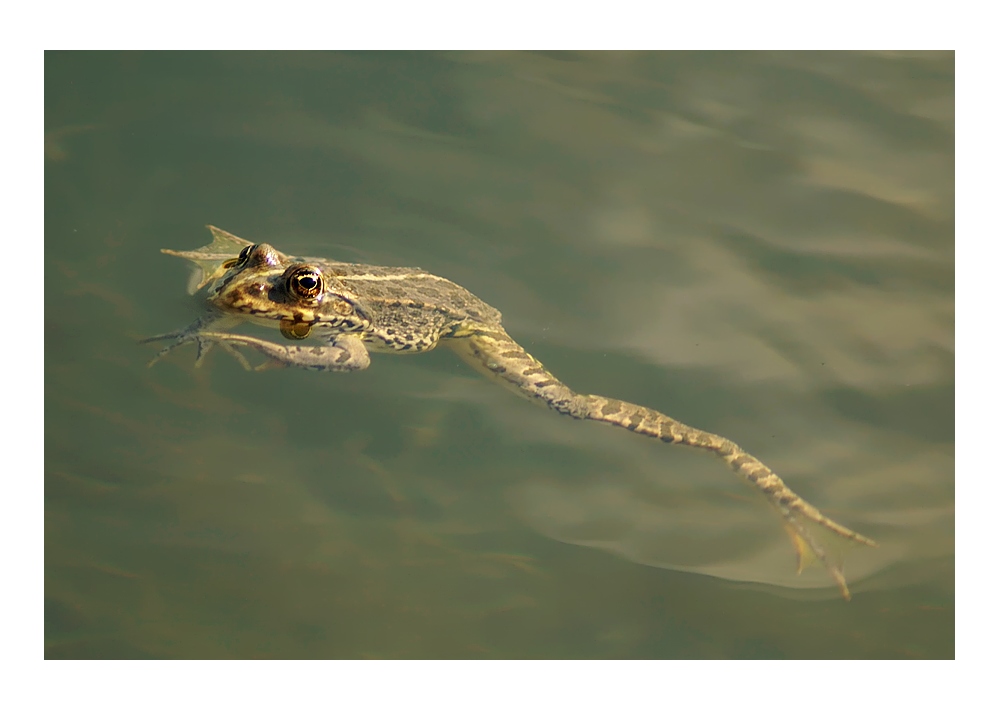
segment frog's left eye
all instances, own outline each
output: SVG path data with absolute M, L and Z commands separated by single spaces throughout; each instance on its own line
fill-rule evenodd
M 250 253 L 255 245 L 248 245 L 243 248 L 235 259 L 229 259 L 222 264 L 223 268 L 240 267 L 244 265 L 248 259 Z
M 323 287 L 323 280 L 321 272 L 317 268 L 310 266 L 300 266 L 295 268 L 289 273 L 287 283 L 289 291 L 293 294 L 302 298 L 315 298 L 322 293 Z
M 254 245 L 246 245 L 240 252 L 237 258 L 237 265 L 243 265 L 247 260 L 251 251 L 252 251 Z

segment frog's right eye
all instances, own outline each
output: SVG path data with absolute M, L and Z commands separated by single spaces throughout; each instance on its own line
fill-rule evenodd
M 240 267 L 244 265 L 247 261 L 249 256 L 255 245 L 248 245 L 243 248 L 235 259 L 229 259 L 222 264 L 223 268 Z

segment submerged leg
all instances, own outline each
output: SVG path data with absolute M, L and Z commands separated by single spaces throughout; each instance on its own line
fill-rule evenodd
M 322 371 L 348 371 L 368 368 L 370 362 L 369 353 L 358 335 L 342 335 L 323 344 L 307 345 L 284 345 L 261 339 L 243 335 L 223 332 L 198 331 L 192 338 L 198 341 L 199 347 L 204 343 L 210 345 L 217 344 L 240 358 L 245 364 L 246 361 L 236 347 L 248 347 L 268 357 L 268 361 L 256 369 L 263 369 L 276 366 L 289 366 Z
M 140 340 L 141 344 L 159 341 L 173 341 L 157 353 L 148 364 L 148 368 L 152 366 L 175 348 L 194 342 L 197 346 L 197 353 L 195 363 L 196 367 L 200 367 L 204 358 L 215 343 L 212 338 L 204 337 L 208 334 L 207 327 L 225 328 L 234 326 L 238 321 L 227 318 L 221 314 L 209 313 L 196 320 L 186 328 L 180 330 L 148 337 Z M 221 347 L 229 352 L 247 369 L 252 369 L 243 355 L 233 348 L 220 343 Z
M 799 557 L 799 572 L 803 551 L 808 550 L 821 561 L 835 581 L 845 599 L 851 598 L 842 570 L 804 525 L 804 521 L 811 521 L 846 539 L 875 547 L 874 541 L 830 519 L 795 493 L 764 464 L 728 439 L 690 427 L 653 409 L 607 397 L 578 394 L 562 383 L 503 331 L 473 333 L 450 341 L 458 352 L 473 365 L 495 377 L 519 394 L 538 401 L 559 412 L 577 419 L 603 422 L 671 444 L 683 445 L 708 450 L 723 458 L 736 473 L 757 488 L 780 513 Z

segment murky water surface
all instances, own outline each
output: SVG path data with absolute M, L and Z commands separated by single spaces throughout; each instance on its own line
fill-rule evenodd
M 954 653 L 954 65 L 953 54 L 46 54 L 45 331 L 46 657 L 952 657 Z M 507 331 L 574 388 L 641 403 L 740 443 L 830 516 L 880 541 L 878 550 L 840 548 L 855 598 L 844 604 L 819 565 L 797 575 L 795 557 L 775 514 L 718 460 L 538 409 L 480 378 L 446 350 L 413 357 L 375 356 L 369 370 L 345 376 L 286 370 L 249 373 L 220 351 L 195 370 L 193 350 L 179 350 L 151 370 L 140 337 L 183 327 L 197 316 L 200 300 L 185 294 L 186 266 L 158 252 L 207 244 L 206 222 L 293 253 L 378 264 L 419 266 L 457 281 L 502 311 Z

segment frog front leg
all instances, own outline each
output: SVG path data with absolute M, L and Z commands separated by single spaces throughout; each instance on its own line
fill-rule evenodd
M 227 328 L 232 327 L 238 323 L 238 319 L 230 318 L 222 314 L 209 312 L 197 319 L 186 328 L 145 338 L 138 342 L 145 343 L 160 341 L 173 341 L 157 353 L 147 365 L 151 367 L 162 358 L 174 349 L 189 343 L 195 343 L 197 347 L 197 353 L 195 363 L 196 367 L 200 367 L 206 354 L 210 351 L 213 345 L 212 341 L 204 337 L 209 327 L 220 328 Z M 220 344 L 243 364 L 244 368 L 251 369 L 249 364 L 241 353 L 233 348 Z
M 216 343 L 230 352 L 236 353 L 235 347 L 249 347 L 264 355 L 269 361 L 256 368 L 258 370 L 276 366 L 289 366 L 312 370 L 340 372 L 366 369 L 371 362 L 367 349 L 358 335 L 349 335 L 339 334 L 328 339 L 325 344 L 305 345 L 284 345 L 253 337 L 225 332 L 200 332 L 197 337 L 210 343 Z

